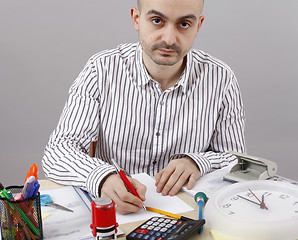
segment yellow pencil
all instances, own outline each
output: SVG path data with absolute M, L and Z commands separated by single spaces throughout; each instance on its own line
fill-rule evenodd
M 175 219 L 188 220 L 194 220 L 186 217 L 171 213 L 165 211 L 150 207 L 146 207 L 147 210 L 153 212 L 154 212 L 170 217 Z

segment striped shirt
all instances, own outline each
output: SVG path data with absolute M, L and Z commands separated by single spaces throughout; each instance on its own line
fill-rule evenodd
M 99 196 L 98 189 L 103 178 L 115 170 L 109 162 L 111 158 L 115 159 L 123 169 L 132 174 L 143 172 L 153 176 L 167 166 L 170 160 L 188 156 L 195 161 L 203 175 L 211 171 L 227 165 L 237 158 L 227 151 L 245 152 L 244 129 L 244 114 L 243 105 L 238 84 L 235 76 L 231 69 L 224 63 L 202 51 L 192 50 L 188 53 L 186 67 L 178 82 L 172 87 L 164 91 L 160 88 L 160 84 L 151 78 L 143 64 L 141 44 L 121 44 L 115 49 L 103 51 L 92 56 L 69 90 L 69 95 L 57 127 L 51 135 L 42 160 L 44 172 L 48 178 L 63 184 L 81 187 L 97 197 Z M 96 151 L 96 157 L 90 157 L 88 153 L 91 141 L 98 141 Z

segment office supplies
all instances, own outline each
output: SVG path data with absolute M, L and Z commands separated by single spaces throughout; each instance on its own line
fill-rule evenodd
M 38 193 L 38 191 L 40 187 L 40 185 L 38 181 L 34 181 L 33 184 L 32 188 L 28 196 L 30 198 L 35 197 Z
M 124 172 L 119 166 L 114 159 L 111 159 L 112 162 L 117 172 L 123 181 L 124 183 L 133 195 L 139 198 L 140 199 L 141 199 L 140 197 L 128 179 L 125 173 Z M 142 209 L 146 210 L 145 206 L 143 205 Z
M 56 208 L 46 207 L 42 207 L 42 213 L 47 212 L 45 213 L 52 214 L 43 221 L 43 231 L 44 239 L 67 240 L 79 239 L 82 240 L 89 240 L 94 238 L 90 230 L 91 210 L 91 201 L 88 202 L 88 208 L 83 202 L 80 195 L 75 191 L 81 189 L 71 186 L 62 186 L 51 183 L 51 186 L 60 186 L 57 188 L 45 190 L 40 190 L 40 194 L 49 194 L 54 201 L 64 206 L 71 208 L 74 212 L 62 212 Z M 124 234 L 123 230 L 118 227 L 117 237 L 118 237 Z M 43 183 L 49 180 L 42 180 L 38 182 L 44 187 Z M 58 227 L 57 222 L 60 222 Z
M 24 200 L 24 198 L 21 193 L 17 193 L 17 195 L 16 193 L 13 199 L 14 201 L 18 201 L 18 204 L 22 210 L 27 216 L 32 223 L 33 223 L 36 228 L 38 228 L 39 227 L 36 221 L 35 220 L 32 212 L 29 208 L 26 202 L 21 200 Z
M 95 199 L 91 204 L 92 210 L 92 224 L 89 226 L 91 227 L 94 238 L 99 239 L 105 239 L 110 238 L 114 239 L 117 238 L 116 236 L 118 224 L 116 221 L 116 216 L 115 203 L 109 198 L 106 197 L 104 198 Z
M 247 155 L 241 153 L 235 152 L 229 152 L 232 154 L 236 156 L 238 160 L 237 164 L 233 166 L 229 173 L 228 173 L 224 176 L 224 180 L 235 182 L 250 180 L 264 180 L 273 178 L 276 175 L 277 171 L 277 165 L 276 163 L 269 160 L 263 159 L 258 157 Z
M 194 198 L 195 202 L 199 205 L 199 220 L 203 219 L 203 206 L 205 205 L 208 200 L 208 198 L 205 193 L 201 192 L 197 192 L 199 193 L 195 194 Z M 201 233 L 203 231 L 203 227 L 201 227 L 198 232 L 199 233 Z
M 43 194 L 40 196 L 40 200 L 41 206 L 49 206 L 62 210 L 72 212 L 74 211 L 70 209 L 58 204 L 54 203 L 49 194 Z
M 34 176 L 30 176 L 25 183 L 23 188 L 22 190 L 22 194 L 24 198 L 24 199 L 28 198 L 33 187 L 35 181 L 35 177 Z
M 180 220 L 161 217 L 153 217 L 144 223 L 140 225 L 127 235 L 126 240 L 148 239 L 152 239 L 157 240 L 157 239 L 168 240 L 173 240 L 171 239 L 179 240 L 186 239 L 192 234 L 198 231 L 198 229 L 202 227 L 205 222 L 204 220 L 184 220 L 180 219 Z
M 36 181 L 37 179 L 38 181 L 38 173 L 39 169 L 37 165 L 34 163 L 33 163 L 28 172 L 25 178 L 24 183 L 26 183 L 29 177 L 34 176 Z
M 298 236 L 298 186 L 285 182 L 261 180 L 252 180 L 232 184 L 220 190 L 210 197 L 205 207 L 204 214 L 206 222 L 210 228 L 219 233 L 231 238 L 245 240 L 262 240 L 266 239 L 275 240 L 285 239 L 290 240 L 295 240 Z M 256 200 L 255 195 L 260 199 L 264 196 L 261 202 L 264 202 L 269 210 L 260 206 Z M 254 202 L 248 201 L 243 198 L 251 199 Z
M 190 219 L 186 217 L 175 214 L 168 212 L 158 209 L 150 207 L 146 207 L 146 210 L 157 213 L 173 218 L 180 220 L 192 220 L 194 219 Z
M 8 226 L 13 226 L 8 228 L 9 232 L 15 236 L 16 236 L 16 232 L 20 230 L 19 235 L 21 235 L 22 230 L 28 239 L 38 239 L 42 238 L 42 230 L 40 212 L 39 195 L 29 200 L 33 202 L 33 208 L 29 210 L 32 214 L 32 215 L 27 216 L 25 208 L 24 211 L 21 207 L 23 203 L 27 205 L 27 201 L 22 200 L 20 201 L 15 201 L 11 196 L 18 194 L 22 189 L 22 187 L 12 186 L 2 190 L 0 194 L 1 199 L 0 204 L 4 204 L 8 210 L 4 214 L 6 217 L 6 221 L 8 224 Z M 0 211 L 2 215 L 3 208 L 0 206 Z M 34 221 L 29 217 L 34 215 Z M 37 224 L 32 223 L 35 221 Z M 2 225 L 2 220 L 1 223 Z

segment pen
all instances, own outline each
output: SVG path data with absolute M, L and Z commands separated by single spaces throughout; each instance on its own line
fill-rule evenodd
M 22 190 L 22 194 L 24 198 L 24 199 L 28 198 L 31 191 L 33 187 L 34 181 L 35 183 L 35 178 L 34 176 L 30 176 L 27 180 Z
M 115 161 L 116 160 L 112 159 L 111 160 L 113 164 L 116 169 L 117 172 L 125 184 L 132 194 L 140 199 L 141 199 L 140 197 L 128 179 L 124 172 Z M 146 207 L 143 205 L 142 209 L 146 210 Z
M 149 211 L 158 213 L 172 218 L 180 220 L 194 220 L 186 217 L 171 213 L 165 211 L 150 207 L 146 207 L 147 210 Z

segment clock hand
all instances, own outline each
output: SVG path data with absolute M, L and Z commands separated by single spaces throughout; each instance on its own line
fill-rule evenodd
M 263 209 L 265 205 L 264 200 L 264 193 L 262 196 L 262 205 L 259 206 Z
M 267 211 L 268 209 L 265 204 L 264 202 L 260 201 L 258 197 L 253 193 L 251 189 L 248 189 L 259 202 L 261 207 L 264 207 Z
M 258 205 L 261 206 L 261 204 L 259 203 L 244 197 L 240 195 L 236 195 L 239 197 L 243 199 Z

